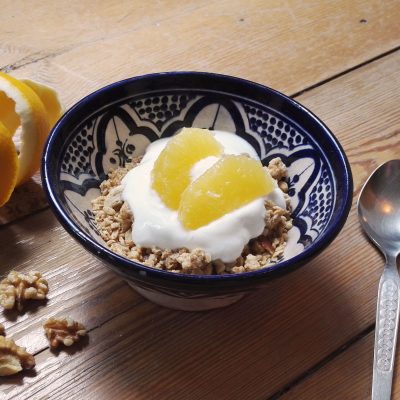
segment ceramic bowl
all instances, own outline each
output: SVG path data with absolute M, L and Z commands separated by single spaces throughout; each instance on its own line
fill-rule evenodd
M 51 206 L 62 225 L 79 243 L 127 281 L 137 292 L 154 302 L 167 307 L 186 310 L 203 310 L 229 305 L 273 278 L 283 275 L 300 267 L 329 245 L 341 229 L 347 218 L 352 198 L 352 180 L 351 171 L 343 149 L 328 128 L 311 112 L 294 100 L 274 90 L 246 80 L 217 74 L 190 72 L 170 72 L 141 76 L 114 83 L 87 96 L 64 114 L 52 131 L 45 148 L 42 167 L 42 181 Z M 110 251 L 99 236 L 91 209 L 91 200 L 99 196 L 99 186 L 111 168 L 122 166 L 133 157 L 142 155 L 149 144 L 160 138 L 172 136 L 183 127 L 191 126 L 233 132 L 249 142 L 256 150 L 265 165 L 273 158 L 279 156 L 287 166 L 289 174 L 288 183 L 294 223 L 284 257 L 278 262 L 258 271 L 232 275 L 202 276 L 179 274 L 153 269 L 124 258 Z

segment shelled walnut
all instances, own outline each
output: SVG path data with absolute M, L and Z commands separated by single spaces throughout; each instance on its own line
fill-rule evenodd
M 5 329 L 3 325 L 1 323 L 0 325 L 0 335 L 5 336 L 4 333 L 5 333 Z
M 26 274 L 21 273 L 17 271 L 11 271 L 6 278 L 0 281 L 0 305 L 6 309 L 12 309 L 16 305 L 18 310 L 22 311 L 24 302 L 30 299 L 37 300 L 41 300 L 45 299 L 48 292 L 48 282 L 43 278 L 41 273 L 37 271 L 31 271 Z
M 79 340 L 79 338 L 86 335 L 86 330 L 84 326 L 80 323 L 75 321 L 68 317 L 64 318 L 51 318 L 46 321 L 43 326 L 51 348 L 57 348 L 60 343 L 62 343 L 66 346 L 70 346 Z
M 19 372 L 23 369 L 30 369 L 35 366 L 35 362 L 34 357 L 30 353 L 26 352 L 25 348 L 16 345 L 12 339 L 8 339 L 3 336 L 0 336 L 0 376 L 6 376 L 15 374 Z

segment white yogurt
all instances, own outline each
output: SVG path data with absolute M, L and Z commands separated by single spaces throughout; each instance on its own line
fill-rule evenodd
M 162 139 L 150 144 L 140 164 L 129 172 L 122 181 L 123 189 L 122 197 L 128 204 L 134 215 L 134 222 L 132 230 L 132 239 L 138 245 L 144 247 L 154 247 L 173 249 L 184 247 L 190 249 L 201 248 L 209 254 L 213 260 L 220 259 L 224 262 L 233 262 L 241 253 L 244 247 L 250 239 L 258 236 L 263 232 L 265 211 L 264 202 L 267 198 L 280 207 L 285 208 L 285 200 L 282 191 L 277 187 L 269 196 L 257 199 L 196 230 L 186 230 L 179 221 L 177 212 L 166 207 L 158 195 L 151 187 L 151 173 L 155 161 L 170 139 Z M 216 139 L 223 146 L 225 154 L 241 154 L 246 153 L 254 158 L 259 159 L 256 152 L 245 140 L 234 134 L 226 132 L 212 131 Z M 201 160 L 192 167 L 191 174 L 192 181 L 202 174 L 216 162 L 220 159 L 212 156 Z

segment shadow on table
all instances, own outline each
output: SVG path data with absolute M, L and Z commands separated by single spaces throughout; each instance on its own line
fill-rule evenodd
M 83 349 L 89 345 L 89 337 L 88 335 L 86 336 L 80 337 L 78 342 L 73 344 L 71 347 L 65 346 L 61 343 L 58 348 L 52 349 L 50 349 L 51 353 L 57 357 L 62 353 L 66 353 L 71 356 L 82 351 Z
M 1 384 L 7 385 L 14 385 L 19 386 L 24 385 L 24 379 L 27 378 L 33 378 L 37 376 L 37 373 L 35 369 L 36 368 L 29 370 L 24 370 L 14 375 L 6 376 L 2 376 L 1 379 Z
M 13 322 L 18 321 L 16 320 L 24 315 L 33 316 L 39 311 L 39 310 L 47 305 L 48 301 L 47 297 L 46 299 L 42 300 L 29 300 L 23 305 L 23 309 L 19 311 L 15 308 L 10 310 L 5 309 L 4 311 L 3 309 L 3 314 L 8 321 L 12 321 Z
M 54 220 L 51 218 L 42 218 L 42 212 L 29 218 L 24 218 L 13 224 L 9 224 L 5 226 L 0 226 L 0 261 L 0 277 L 2 278 L 12 269 L 19 270 L 18 266 L 21 262 L 26 264 L 25 269 L 29 270 L 30 254 L 31 248 L 30 244 L 42 237 L 44 233 L 48 233 L 54 225 Z

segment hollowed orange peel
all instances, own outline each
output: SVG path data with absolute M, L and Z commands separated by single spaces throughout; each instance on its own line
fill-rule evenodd
M 4 73 L 0 72 L 0 193 L 0 207 L 7 202 L 14 188 L 28 180 L 39 169 L 43 147 L 50 130 L 61 115 L 62 108 L 57 95 L 53 89 L 29 80 L 19 80 Z M 17 150 L 12 138 L 20 127 L 20 146 Z
M 10 133 L 8 129 L 0 122 L 0 194 L 0 206 L 6 202 L 7 202 L 12 193 L 14 188 L 16 184 L 18 172 L 18 155 Z

